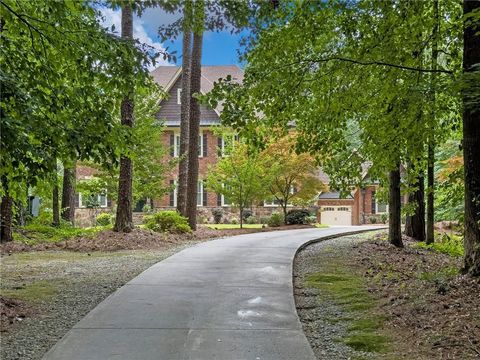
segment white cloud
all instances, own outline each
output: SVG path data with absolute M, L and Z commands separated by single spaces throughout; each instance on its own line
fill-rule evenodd
M 135 17 L 133 24 L 133 37 L 142 43 L 152 47 L 156 51 L 161 53 L 165 52 L 165 48 L 161 42 L 153 40 L 148 34 L 145 28 L 145 22 L 141 18 Z M 114 33 L 120 34 L 121 30 L 121 10 L 114 10 L 110 8 L 102 8 L 100 10 L 104 18 L 102 22 L 102 25 L 111 29 L 112 25 L 114 25 Z M 155 66 L 150 66 L 148 70 L 153 70 L 156 66 L 165 65 L 175 65 L 166 60 L 165 61 L 161 55 L 157 60 Z

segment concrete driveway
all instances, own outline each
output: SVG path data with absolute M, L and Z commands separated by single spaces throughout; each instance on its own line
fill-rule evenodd
M 248 234 L 202 243 L 182 251 L 151 267 L 111 295 L 95 308 L 59 341 L 43 358 L 50 360 L 104 360 L 108 359 L 125 360 L 194 360 L 294 360 L 311 360 L 315 359 L 297 316 L 292 289 L 292 262 L 298 247 L 312 240 L 358 230 L 379 229 L 379 227 L 356 226 L 321 229 L 305 229 Z

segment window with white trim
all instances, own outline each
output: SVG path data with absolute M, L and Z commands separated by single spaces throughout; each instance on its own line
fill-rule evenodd
M 221 205 L 224 206 L 231 206 L 232 204 L 232 202 L 227 197 L 222 194 L 221 195 Z M 224 183 L 222 186 L 225 187 Z
M 235 142 L 239 140 L 239 138 L 238 134 L 232 134 L 230 135 L 225 135 L 221 137 L 220 145 L 220 156 L 223 157 L 228 156 L 231 149 L 235 146 Z
M 97 207 L 106 208 L 108 205 L 108 201 L 106 193 L 94 195 L 86 196 L 81 193 L 78 193 L 79 203 L 79 207 L 82 208 L 90 208 Z
M 380 201 L 377 199 L 375 199 L 375 213 L 377 214 L 388 213 L 388 204 Z
M 181 98 L 182 90 L 183 89 L 179 88 L 177 90 L 177 104 L 181 105 Z
M 179 157 L 180 153 L 180 135 L 179 133 L 175 133 L 174 136 L 174 157 Z M 199 142 L 198 153 L 199 157 L 203 157 L 203 133 L 202 131 L 199 135 Z
M 264 206 L 267 207 L 273 207 L 280 206 L 280 201 L 275 198 L 272 199 L 264 201 Z
M 198 181 L 197 186 L 197 206 L 203 206 L 203 192 L 204 190 L 203 181 Z
M 198 155 L 199 157 L 203 157 L 203 132 L 200 132 L 199 136 L 198 151 Z
M 173 206 L 176 207 L 177 207 L 177 203 L 178 189 L 178 182 L 177 180 L 173 180 L 173 186 L 174 184 L 173 193 Z

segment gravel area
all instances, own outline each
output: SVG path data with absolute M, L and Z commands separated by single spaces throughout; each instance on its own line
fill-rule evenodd
M 2 257 L 1 272 L 1 290 L 4 295 L 17 292 L 30 307 L 31 316 L 23 318 L 19 317 L 1 333 L 0 358 L 4 360 L 23 359 L 39 359 L 78 321 L 106 297 L 141 272 L 155 263 L 188 246 L 185 244 L 168 249 L 152 251 L 136 250 L 105 253 L 106 252 L 79 253 L 60 251 L 51 251 L 20 253 Z
M 372 233 L 368 233 L 332 239 L 311 244 L 296 254 L 294 262 L 294 292 L 297 310 L 304 331 L 317 358 L 324 360 L 359 359 L 375 359 L 375 354 L 357 351 L 337 340 L 346 335 L 349 323 L 337 320 L 349 316 L 339 306 L 321 296 L 320 291 L 315 288 L 310 288 L 305 285 L 305 279 L 309 274 L 318 272 L 321 264 L 341 255 L 346 249 L 372 235 Z

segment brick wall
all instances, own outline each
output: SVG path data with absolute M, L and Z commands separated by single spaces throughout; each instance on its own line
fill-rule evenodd
M 203 128 L 200 132 L 206 136 L 202 139 L 207 142 L 207 156 L 199 157 L 199 180 L 205 179 L 208 171 L 208 167 L 217 163 L 218 159 L 218 137 L 214 135 L 211 129 Z M 180 128 L 169 128 L 164 133 L 162 137 L 162 142 L 166 147 L 170 147 L 170 138 L 172 134 L 180 133 Z M 156 208 L 166 208 L 170 206 L 170 193 L 159 199 L 154 200 L 154 204 Z M 217 207 L 217 194 L 207 191 L 207 207 Z M 171 180 L 178 180 L 178 167 L 177 165 L 167 177 L 165 185 L 169 186 Z

